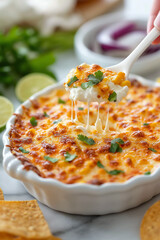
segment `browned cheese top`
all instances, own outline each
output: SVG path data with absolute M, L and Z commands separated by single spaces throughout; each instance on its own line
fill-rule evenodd
M 71 113 L 71 103 L 68 93 L 64 90 L 54 90 L 32 102 L 30 109 L 23 106 L 23 113 L 16 115 L 15 122 L 10 132 L 10 147 L 12 154 L 18 158 L 24 166 L 24 169 L 33 171 L 43 178 L 53 178 L 67 184 L 80 183 L 87 183 L 99 185 L 109 182 L 124 182 L 137 175 L 150 174 L 160 166 L 160 88 L 156 87 L 152 88 L 143 86 L 135 80 L 133 80 L 127 97 L 118 104 L 114 103 L 109 103 L 109 130 L 104 135 L 96 130 L 88 133 L 87 137 L 93 139 L 95 144 L 89 145 L 77 138 L 79 134 L 87 135 L 81 129 L 77 129 L 77 123 L 70 121 Z M 79 122 L 86 123 L 87 109 L 86 103 L 78 102 L 77 108 Z M 111 141 L 117 138 L 122 139 L 124 143 L 118 145 L 123 150 L 120 152 L 111 153 Z M 100 103 L 100 116 L 104 129 L 108 108 L 108 103 Z M 90 125 L 94 124 L 97 116 L 97 103 L 91 103 L 90 112 Z M 69 161 L 66 156 L 70 156 Z

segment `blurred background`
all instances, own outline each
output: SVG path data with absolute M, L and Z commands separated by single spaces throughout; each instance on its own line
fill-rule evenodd
M 15 86 L 19 79 L 26 74 L 33 72 L 41 72 L 49 75 L 57 80 L 63 80 L 70 69 L 83 62 L 100 64 L 103 66 L 108 66 L 119 62 L 130 53 L 146 34 L 146 27 L 147 21 L 151 7 L 152 0 L 64 0 L 47 0 L 43 1 L 37 0 L 0 0 L 0 90 L 2 93 L 4 87 Z M 148 74 L 149 77 L 156 78 L 155 71 L 160 68 L 160 45 L 150 47 L 135 65 L 132 72 L 144 75 Z
M 41 73 L 51 77 L 53 81 L 62 81 L 70 70 L 81 63 L 85 62 L 90 64 L 94 63 L 99 64 L 105 67 L 118 63 L 130 53 L 146 35 L 146 31 L 147 21 L 153 0 L 56 0 L 0 0 L 0 94 L 10 100 L 16 108 L 22 101 L 26 91 L 33 93 L 41 89 L 43 84 L 35 83 L 34 90 L 31 84 L 19 90 L 21 98 L 15 89 L 23 77 L 31 73 Z M 151 45 L 134 65 L 132 72 L 146 77 L 155 80 L 160 76 L 160 45 Z M 0 126 L 0 131 L 4 130 L 5 126 Z M 0 139 L 0 147 L 2 150 L 2 142 Z M 36 80 L 32 79 L 32 83 Z

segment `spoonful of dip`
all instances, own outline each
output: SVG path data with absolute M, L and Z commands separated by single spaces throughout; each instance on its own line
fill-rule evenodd
M 70 92 L 70 99 L 73 101 L 71 102 L 76 104 L 77 100 L 85 102 L 88 102 L 88 110 L 87 129 L 89 125 L 89 106 L 90 102 L 98 102 L 99 104 L 102 102 L 120 102 L 127 94 L 130 84 L 130 83 L 127 79 L 131 68 L 133 64 L 140 56 L 153 41 L 160 35 L 160 12 L 154 22 L 154 27 L 151 31 L 141 42 L 129 56 L 120 63 L 116 65 L 107 68 L 103 68 L 95 64 L 91 65 L 85 64 L 79 65 L 76 69 L 72 69 L 68 76 L 67 80 L 64 85 L 65 85 L 66 90 Z M 97 124 L 98 122 L 99 113 L 96 120 Z M 99 112 L 99 106 L 98 108 L 98 114 Z M 73 119 L 73 113 L 72 115 L 72 121 Z M 77 118 L 75 113 L 75 119 Z

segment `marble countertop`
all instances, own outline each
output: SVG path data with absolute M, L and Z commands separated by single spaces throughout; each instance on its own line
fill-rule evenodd
M 146 203 L 141 205 L 136 208 L 123 212 L 114 214 L 110 214 L 101 216 L 87 216 L 73 215 L 60 212 L 51 209 L 40 203 L 39 204 L 42 211 L 48 223 L 53 234 L 60 237 L 64 240 L 77 240 L 81 239 L 86 240 L 128 240 L 140 240 L 139 233 L 141 221 L 145 212 L 152 204 L 160 199 L 160 195 L 158 195 Z M 34 198 L 29 194 L 28 194 L 21 182 L 17 181 L 6 174 L 2 167 L 2 148 L 3 150 L 2 138 L 3 132 L 0 135 L 0 186 L 4 193 L 5 200 L 29 200 Z M 54 67 L 55 70 L 59 79 L 63 79 L 69 71 L 70 69 L 74 67 L 80 63 L 76 57 L 73 51 L 69 51 L 58 56 L 58 60 Z M 16 99 L 12 89 L 5 91 L 5 96 L 9 98 L 14 104 L 15 108 L 20 104 Z M 144 77 L 148 78 L 153 80 L 160 76 L 160 68 L 159 70 Z M 130 2 L 132 6 L 134 1 Z

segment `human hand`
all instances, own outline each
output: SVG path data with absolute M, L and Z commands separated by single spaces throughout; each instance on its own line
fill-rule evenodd
M 151 30 L 154 26 L 155 25 L 159 30 L 160 32 L 160 0 L 153 0 L 153 3 L 149 19 L 148 21 L 147 32 L 151 31 Z M 153 44 L 160 44 L 160 36 L 155 40 L 154 39 Z M 158 15 L 158 17 L 156 16 Z M 157 19 L 155 18 L 157 17 Z M 156 21 L 154 20 L 156 19 Z M 155 24 L 154 22 L 155 21 Z

